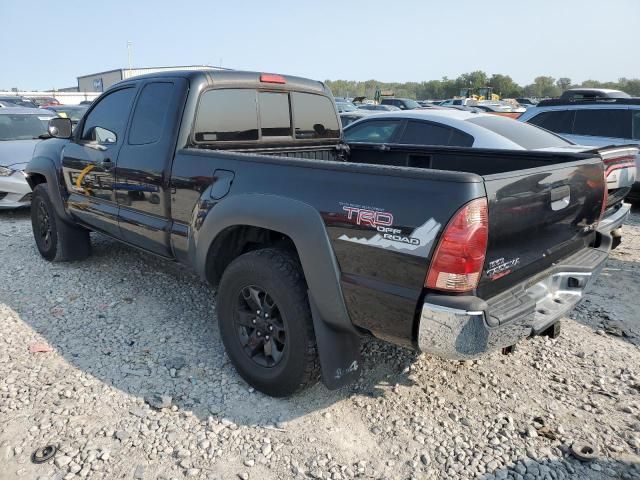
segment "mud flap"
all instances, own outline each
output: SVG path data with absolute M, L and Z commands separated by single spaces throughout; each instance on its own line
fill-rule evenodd
M 321 317 L 310 294 L 309 296 L 311 309 L 320 364 L 322 372 L 322 381 L 328 389 L 333 390 L 349 384 L 358 379 L 361 370 L 360 339 L 357 332 L 342 331 L 330 327 Z

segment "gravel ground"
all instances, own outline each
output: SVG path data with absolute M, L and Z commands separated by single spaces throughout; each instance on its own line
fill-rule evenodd
M 640 325 L 637 312 L 640 298 L 640 212 L 636 211 L 625 229 L 625 242 L 612 256 L 595 289 L 563 325 L 560 339 L 537 338 L 523 343 L 512 355 L 493 354 L 478 361 L 452 362 L 421 355 L 371 340 L 363 345 L 365 372 L 359 384 L 330 393 L 321 384 L 291 399 L 275 400 L 253 391 L 238 377 L 224 353 L 216 325 L 215 305 L 211 290 L 189 271 L 95 235 L 93 256 L 81 263 L 51 264 L 38 257 L 27 212 L 0 214 L 0 479 L 217 479 L 326 478 L 453 479 L 640 479 Z M 54 459 L 37 466 L 30 461 L 31 452 L 50 443 L 60 448 Z M 581 463 L 569 451 L 573 444 L 587 444 L 595 450 L 595 461 Z M 29 352 L 31 348 L 51 347 L 52 352 Z

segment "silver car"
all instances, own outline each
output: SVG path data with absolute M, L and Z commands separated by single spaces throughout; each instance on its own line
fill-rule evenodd
M 23 171 L 26 165 L 30 161 L 36 144 L 41 140 L 40 136 L 47 134 L 48 121 L 55 116 L 53 112 L 41 109 L 14 107 L 16 108 L 0 108 L 0 209 L 11 209 L 30 206 L 31 191 Z

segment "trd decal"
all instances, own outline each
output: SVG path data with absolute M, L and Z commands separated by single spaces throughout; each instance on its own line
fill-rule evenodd
M 382 226 L 389 226 L 393 225 L 393 215 L 387 212 L 361 208 L 346 205 L 342 207 L 347 213 L 347 219 L 354 221 L 358 225 L 368 225 L 373 227 Z
M 345 234 L 337 238 L 340 240 L 347 241 L 389 250 L 406 250 L 409 254 L 417 256 L 426 257 L 430 250 L 431 245 L 440 229 L 441 225 L 432 218 L 424 224 L 416 229 L 409 235 L 402 234 L 401 230 L 392 227 L 376 226 L 377 233 L 372 238 L 356 237 L 349 237 Z
M 493 281 L 498 279 L 512 272 L 512 268 L 516 267 L 520 262 L 520 257 L 508 260 L 502 258 L 495 260 L 489 262 L 489 267 L 486 272 L 487 277 Z

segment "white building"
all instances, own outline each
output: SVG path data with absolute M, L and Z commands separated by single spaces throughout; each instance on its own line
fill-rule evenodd
M 203 69 L 220 70 L 227 70 L 222 68 L 205 65 L 193 65 L 189 66 L 161 67 L 136 68 L 128 69 L 123 68 L 77 77 L 79 92 L 103 92 L 112 85 L 120 81 L 137 76 L 152 73 L 177 70 L 199 70 Z

